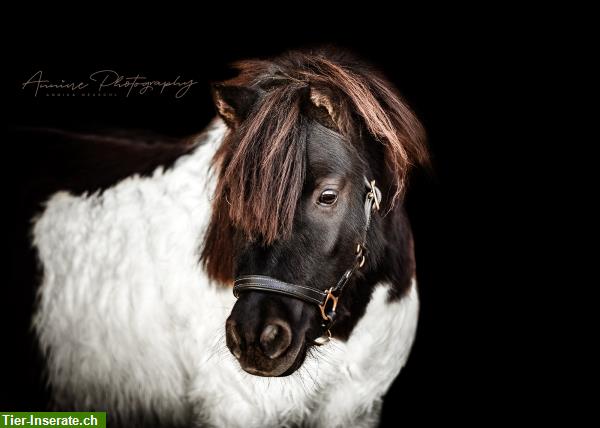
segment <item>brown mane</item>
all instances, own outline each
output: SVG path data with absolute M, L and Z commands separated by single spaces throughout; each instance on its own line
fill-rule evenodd
M 248 239 L 260 239 L 267 245 L 291 233 L 296 206 L 304 183 L 306 146 L 304 105 L 309 101 L 327 111 L 332 122 L 342 135 L 350 137 L 359 123 L 384 147 L 385 169 L 391 188 L 387 198 L 387 209 L 391 210 L 404 190 L 407 174 L 412 165 L 428 163 L 428 158 L 423 128 L 414 114 L 387 81 L 364 65 L 324 52 L 292 52 L 269 61 L 246 61 L 235 64 L 240 75 L 222 84 L 254 88 L 261 94 L 246 118 L 237 129 L 230 131 L 213 160 L 219 174 L 212 214 L 201 258 L 211 278 L 223 282 L 232 281 L 234 228 L 243 232 Z

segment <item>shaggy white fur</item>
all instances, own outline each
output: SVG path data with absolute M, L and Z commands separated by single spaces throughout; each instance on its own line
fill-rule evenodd
M 312 351 L 298 372 L 286 378 L 260 378 L 243 372 L 224 344 L 224 323 L 235 301 L 230 289 L 211 284 L 199 264 L 199 248 L 210 214 L 210 198 L 215 184 L 208 171 L 209 162 L 222 139 L 226 129 L 218 119 L 210 126 L 193 152 L 179 159 L 171 170 L 157 169 L 151 177 L 132 176 L 99 194 L 76 196 L 61 191 L 50 198 L 43 213 L 34 222 L 33 239 L 44 272 L 33 324 L 47 360 L 48 375 L 58 407 L 68 405 L 70 409 L 98 409 L 125 421 L 142 411 L 157 415 L 161 422 L 196 426 L 239 427 L 287 426 L 303 421 L 308 426 L 369 426 L 376 421 L 380 400 L 405 363 L 414 338 L 418 315 L 418 298 L 414 280 L 410 292 L 401 301 L 387 302 L 387 285 L 378 285 L 365 313 L 346 343 L 336 340 Z

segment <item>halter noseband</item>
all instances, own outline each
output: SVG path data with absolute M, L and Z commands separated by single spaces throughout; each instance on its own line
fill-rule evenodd
M 271 277 L 260 275 L 244 275 L 235 279 L 233 290 L 234 297 L 238 298 L 241 293 L 247 291 L 264 291 L 292 297 L 318 306 L 323 320 L 322 327 L 325 333 L 322 337 L 316 340 L 315 344 L 324 344 L 331 336 L 330 329 L 335 321 L 338 300 L 349 280 L 356 271 L 364 266 L 366 259 L 366 238 L 370 226 L 372 211 L 379 211 L 381 200 L 381 193 L 375 184 L 375 180 L 370 181 L 364 178 L 367 191 L 364 207 L 366 220 L 362 233 L 361 240 L 357 245 L 353 264 L 348 268 L 335 285 L 326 290 L 304 285 L 292 284 L 281 281 Z

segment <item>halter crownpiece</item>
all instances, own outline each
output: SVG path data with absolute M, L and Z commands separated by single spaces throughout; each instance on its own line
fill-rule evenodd
M 364 206 L 366 219 L 361 238 L 361 242 L 357 244 L 354 263 L 345 272 L 338 281 L 336 285 L 324 290 L 306 285 L 290 284 L 271 277 L 260 275 L 244 275 L 235 279 L 233 293 L 237 299 L 242 292 L 249 291 L 258 291 L 269 292 L 295 298 L 318 306 L 323 320 L 322 326 L 325 334 L 314 342 L 319 345 L 327 342 L 331 336 L 330 330 L 336 318 L 336 312 L 338 301 L 345 287 L 354 273 L 365 265 L 366 259 L 366 240 L 371 221 L 372 211 L 379 211 L 382 197 L 381 192 L 375 184 L 375 180 L 370 181 L 364 176 L 364 181 L 368 191 L 365 197 L 365 202 Z

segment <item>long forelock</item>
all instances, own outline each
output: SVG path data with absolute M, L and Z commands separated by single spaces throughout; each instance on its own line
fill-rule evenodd
M 227 197 L 229 217 L 236 227 L 252 239 L 259 239 L 267 245 L 280 238 L 288 237 L 291 232 L 296 206 L 301 194 L 305 176 L 306 140 L 306 121 L 301 111 L 302 85 L 285 85 L 270 90 L 264 97 L 238 131 L 230 135 L 231 141 L 225 142 L 232 149 L 221 173 L 220 190 Z

